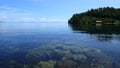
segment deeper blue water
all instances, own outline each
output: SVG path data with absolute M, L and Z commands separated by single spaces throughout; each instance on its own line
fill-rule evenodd
M 104 34 L 106 33 L 102 33 L 97 32 L 100 29 L 99 28 L 94 32 L 96 32 L 98 33 L 90 33 L 84 30 L 85 29 L 80 29 L 76 30 L 67 23 L 36 23 L 32 22 L 34 23 L 0 23 L 0 68 L 7 68 L 7 67 L 11 68 L 15 68 L 15 66 L 13 65 L 17 65 L 20 66 L 20 65 L 16 63 L 26 64 L 28 62 L 26 62 L 27 60 L 23 57 L 25 57 L 29 50 L 31 50 L 35 48 L 39 48 L 40 46 L 44 46 L 50 44 L 54 44 L 55 42 L 57 46 L 57 44 L 62 44 L 75 46 L 79 45 L 80 47 L 87 48 L 95 48 L 100 50 L 105 54 L 108 56 L 112 57 L 115 61 L 115 62 L 120 63 L 120 57 L 119 59 L 120 53 L 120 36 L 119 31 L 117 34 L 115 33 L 114 32 L 109 34 L 110 33 Z M 104 31 L 107 32 L 107 31 L 108 30 Z M 35 67 L 30 67 L 33 68 Z M 13 62 L 14 64 L 12 64 Z M 13 60 L 15 61 L 12 61 Z

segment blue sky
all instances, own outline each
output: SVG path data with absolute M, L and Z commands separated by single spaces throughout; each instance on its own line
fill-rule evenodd
M 92 8 L 104 7 L 109 6 L 111 7 L 120 8 L 120 0 L 1 0 L 0 5 L 0 20 L 3 21 L 8 21 L 15 22 L 17 21 L 30 22 L 28 21 L 33 22 L 31 21 L 40 22 L 67 22 L 67 21 L 72 15 L 76 13 L 80 13 L 88 10 Z

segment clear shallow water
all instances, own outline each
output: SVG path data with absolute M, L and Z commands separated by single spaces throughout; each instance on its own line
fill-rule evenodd
M 106 68 L 110 68 L 109 66 L 111 65 L 111 68 L 117 68 L 119 66 L 120 60 L 119 55 L 120 57 L 120 37 L 119 26 L 115 27 L 114 28 L 116 29 L 109 29 L 109 28 L 113 28 L 113 27 L 114 26 L 97 27 L 85 26 L 87 27 L 77 26 L 71 26 L 66 23 L 0 23 L 0 68 L 35 68 L 39 67 L 42 68 L 46 68 L 46 67 L 43 66 L 51 65 L 50 64 L 53 66 L 49 67 L 48 68 L 63 68 L 70 67 L 74 68 L 78 67 L 85 68 L 86 65 L 88 67 L 86 68 L 90 68 L 94 67 L 97 68 L 97 66 L 101 68 L 105 67 Z M 58 64 L 69 62 L 69 61 L 73 61 L 73 63 L 71 63 L 67 64 L 63 64 L 63 66 L 62 67 Z M 67 57 L 67 60 L 66 57 L 67 55 L 72 57 Z M 108 29 L 102 29 L 106 27 L 108 28 Z M 105 62 L 100 60 L 104 60 L 105 58 Z M 95 61 L 93 63 L 93 60 L 97 60 Z M 108 62 L 112 62 L 110 63 L 108 65 Z M 70 66 L 72 64 L 74 65 L 72 66 L 74 67 Z M 62 53 L 61 55 L 61 51 L 63 51 Z M 50 63 L 54 63 L 54 65 L 52 65 L 53 64 Z M 77 52 L 75 51 L 76 49 L 77 51 Z M 77 60 L 76 58 L 77 55 Z M 43 58 L 44 57 L 45 57 L 47 58 Z M 81 57 L 82 55 L 82 59 Z M 99 64 L 98 62 L 99 60 Z

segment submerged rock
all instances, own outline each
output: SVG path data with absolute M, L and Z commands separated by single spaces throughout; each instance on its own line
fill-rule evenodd
M 40 61 L 37 65 L 36 63 L 35 68 L 54 68 L 54 63 L 55 65 L 56 61 L 48 60 L 50 61 Z
M 118 67 L 116 63 L 113 58 L 110 57 L 104 54 L 101 50 L 94 48 L 85 48 L 78 46 L 72 46 L 62 45 L 64 44 L 60 45 L 55 44 L 53 45 L 40 46 L 39 48 L 35 48 L 28 51 L 26 57 L 27 62 L 28 60 L 28 64 L 32 64 L 34 68 L 35 64 L 38 68 L 116 68 Z
M 66 60 L 62 61 L 57 61 L 54 67 L 55 68 L 77 68 L 77 63 L 75 61 L 69 60 Z

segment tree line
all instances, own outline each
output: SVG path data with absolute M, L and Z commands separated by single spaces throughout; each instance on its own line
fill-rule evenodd
M 69 19 L 68 23 L 73 24 L 85 24 L 83 23 L 95 24 L 97 20 L 98 21 L 102 21 L 103 25 L 105 23 L 114 23 L 112 24 L 116 23 L 120 23 L 120 8 L 108 7 L 104 7 L 102 8 L 92 9 L 82 13 L 76 14 L 73 15 L 71 19 Z

